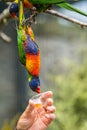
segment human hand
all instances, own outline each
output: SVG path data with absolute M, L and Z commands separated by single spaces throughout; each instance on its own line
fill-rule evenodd
M 55 107 L 53 105 L 53 101 L 51 97 L 52 96 L 52 92 L 51 91 L 47 91 L 46 93 L 45 91 L 41 97 L 41 102 L 43 102 L 43 105 L 41 107 L 37 108 L 34 106 L 34 102 L 31 100 L 30 100 L 28 105 L 27 107 L 21 116 L 17 124 L 17 130 L 35 130 L 33 129 L 38 130 L 46 130 L 48 126 L 55 118 L 55 113 L 54 115 L 55 109 Z

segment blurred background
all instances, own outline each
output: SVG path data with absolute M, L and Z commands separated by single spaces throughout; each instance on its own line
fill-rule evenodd
M 38 15 L 37 20 L 36 18 L 37 23 L 32 25 L 33 30 L 35 34 L 36 41 L 40 48 L 41 54 L 41 70 L 40 72 L 41 86 L 42 93 L 43 91 L 52 90 L 54 94 L 53 99 L 54 97 L 54 104 L 56 107 L 56 118 L 54 122 L 50 126 L 47 130 L 87 130 L 87 28 L 82 28 L 78 25 L 70 23 L 64 20 L 57 17 L 42 13 L 42 14 Z M 11 38 L 10 42 L 4 41 L 0 36 L 0 128 L 3 130 L 12 130 L 11 128 L 14 123 L 16 119 L 16 115 L 23 112 L 28 103 L 29 98 L 36 93 L 30 90 L 28 85 L 27 78 L 27 72 L 24 67 L 20 64 L 18 55 L 17 40 L 16 28 L 14 19 L 10 19 L 9 21 L 5 22 L 5 24 L 0 24 L 0 35 L 2 31 Z M 78 19 L 84 22 L 87 22 L 87 17 L 82 16 L 78 14 L 67 11 L 63 9 L 57 9 L 61 12 L 70 16 Z M 79 0 L 79 2 L 71 3 L 76 7 L 86 12 L 87 12 L 87 0 Z M 0 13 L 2 13 L 3 9 L 8 6 L 0 2 Z

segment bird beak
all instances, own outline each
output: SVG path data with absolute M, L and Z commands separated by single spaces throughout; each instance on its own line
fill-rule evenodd
M 16 18 L 16 14 L 14 12 L 11 14 L 13 18 Z
M 37 93 L 40 93 L 40 86 L 38 86 L 36 90 Z

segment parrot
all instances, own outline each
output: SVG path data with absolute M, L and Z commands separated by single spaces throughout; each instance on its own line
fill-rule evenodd
M 26 69 L 28 72 L 28 80 L 30 88 L 35 92 L 40 93 L 40 81 L 39 77 L 40 65 L 40 50 L 34 39 L 34 35 L 32 30 L 30 26 L 28 25 L 22 25 L 23 20 L 25 19 L 24 14 L 23 8 L 23 4 L 22 0 L 20 0 L 19 3 L 19 23 L 17 31 L 18 47 L 19 58 L 21 63 Z
M 68 10 L 76 12 L 82 15 L 87 16 L 87 13 L 84 12 L 76 8 L 69 3 L 68 4 L 68 0 L 23 0 L 24 6 L 25 8 L 32 9 L 35 7 L 35 8 L 38 13 L 43 12 L 45 12 L 46 9 L 50 9 L 53 5 L 55 5 L 59 7 L 64 8 Z M 18 0 L 16 0 L 12 3 L 16 3 L 16 6 L 18 4 Z
M 14 3 L 13 1 L 9 7 L 9 11 L 11 15 L 13 18 L 18 17 L 19 13 L 19 9 L 18 0 L 15 0 Z M 29 9 L 33 7 L 33 5 L 26 0 L 24 0 L 23 3 L 25 8 L 29 8 Z

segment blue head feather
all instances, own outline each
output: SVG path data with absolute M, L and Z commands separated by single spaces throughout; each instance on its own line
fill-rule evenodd
M 37 77 L 33 76 L 31 80 L 29 81 L 29 85 L 32 90 L 38 93 L 40 93 L 40 81 L 39 77 Z
M 13 17 L 17 16 L 18 18 L 19 7 L 18 9 L 18 4 L 16 3 L 12 3 L 9 8 L 10 15 L 11 14 Z

